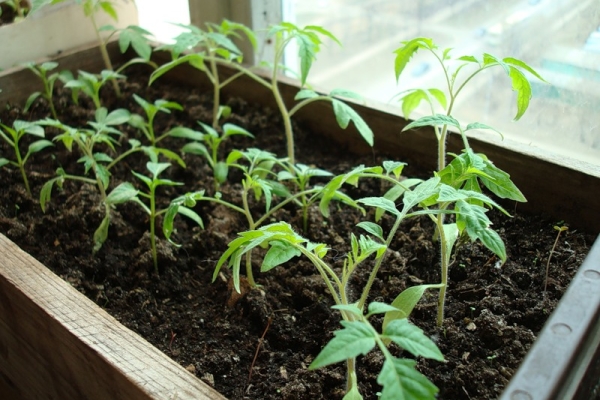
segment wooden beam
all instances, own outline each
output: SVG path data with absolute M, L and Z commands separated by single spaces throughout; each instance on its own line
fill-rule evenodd
M 139 399 L 216 400 L 225 398 L 191 374 L 139 336 L 122 325 L 112 317 L 5 237 L 0 234 L 0 332 L 0 378 L 25 399 L 94 399 L 103 400 L 126 399 Z

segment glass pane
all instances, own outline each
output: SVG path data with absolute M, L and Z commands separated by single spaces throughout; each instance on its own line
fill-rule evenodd
M 428 52 L 420 52 L 414 56 L 397 85 L 394 74 L 394 51 L 402 41 L 421 36 L 431 38 L 442 48 L 453 47 L 452 56 L 490 54 L 500 57 L 514 57 L 527 62 L 552 84 L 532 80 L 533 97 L 528 112 L 517 122 L 512 121 L 516 114 L 515 93 L 511 91 L 511 81 L 501 68 L 484 71 L 472 80 L 458 99 L 452 115 L 465 122 L 482 122 L 501 130 L 508 139 L 522 142 L 600 165 L 600 2 L 596 0 L 511 0 L 497 1 L 475 0 L 426 0 L 414 1 L 382 0 L 303 0 L 294 2 L 294 22 L 299 25 L 319 25 L 333 32 L 343 44 L 343 49 L 328 40 L 309 76 L 310 83 L 325 90 L 341 87 L 357 91 L 367 98 L 398 105 L 393 96 L 403 90 L 414 88 L 444 87 L 445 79 L 437 60 Z
M 138 8 L 139 25 L 153 34 L 157 41 L 163 43 L 171 43 L 172 39 L 184 30 L 174 25 L 174 23 L 185 24 L 190 24 L 190 18 L 189 5 L 187 0 L 170 0 L 167 7 L 167 2 L 158 2 L 154 0 L 136 0 L 136 4 Z

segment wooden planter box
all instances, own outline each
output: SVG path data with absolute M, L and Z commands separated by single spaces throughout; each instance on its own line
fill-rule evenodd
M 61 399 L 223 399 L 220 395 L 114 319 L 0 234 L 0 397 L 14 399 L 52 398 Z M 600 367 L 597 355 L 600 324 L 600 242 L 598 242 L 579 271 L 527 358 L 507 389 L 503 399 L 566 399 L 573 395 L 586 400 L 598 380 Z M 474 149 L 485 153 L 501 168 L 507 171 L 529 200 L 519 210 L 534 210 L 568 222 L 573 229 L 600 232 L 600 218 L 595 218 L 600 207 L 600 174 L 589 166 L 562 161 L 560 165 L 544 154 L 535 155 L 516 148 L 507 149 L 475 138 L 471 142 Z M 400 136 L 401 127 L 407 122 L 379 104 L 379 110 L 364 106 L 356 106 L 376 134 L 376 147 L 397 153 L 398 159 L 431 169 L 435 166 L 421 160 L 435 160 L 436 145 L 433 133 L 427 129 Z M 337 140 L 351 152 L 370 152 L 356 132 L 339 130 L 327 103 L 317 103 L 297 116 L 301 123 Z M 15 69 L 0 75 L 0 108 L 7 102 L 23 102 L 40 83 L 32 79 L 29 71 Z M 102 67 L 98 48 L 89 48 L 61 55 L 57 60 L 61 67 L 98 72 Z M 267 92 L 253 81 L 241 78 L 225 89 L 225 95 L 241 96 L 249 101 L 273 107 L 273 101 Z M 210 88 L 204 75 L 195 69 L 183 67 L 161 78 Z M 290 102 L 298 89 L 292 81 L 285 81 L 280 88 Z M 458 138 L 450 136 L 449 151 L 457 151 L 460 144 Z M 114 60 L 124 59 L 113 44 L 110 49 Z
M 37 61 L 45 57 L 53 57 L 65 51 L 97 43 L 96 33 L 89 18 L 85 17 L 81 6 L 71 2 L 67 2 L 43 8 L 20 22 L 0 26 L 0 71 L 26 62 Z M 98 26 L 110 24 L 118 28 L 123 28 L 130 25 L 136 25 L 138 21 L 137 9 L 133 1 L 126 2 L 120 1 L 114 4 L 119 16 L 118 22 L 113 21 L 106 13 L 99 13 L 97 17 Z

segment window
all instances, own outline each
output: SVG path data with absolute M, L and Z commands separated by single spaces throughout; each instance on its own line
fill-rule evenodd
M 493 126 L 504 133 L 507 146 L 513 141 L 529 144 L 533 151 L 544 148 L 558 156 L 567 156 L 600 166 L 600 3 L 596 0 L 420 0 L 416 1 L 382 0 L 250 0 L 246 1 L 190 0 L 199 11 L 219 9 L 217 14 L 263 29 L 280 18 L 302 26 L 311 24 L 320 25 L 334 33 L 343 44 L 342 48 L 329 41 L 314 64 L 308 81 L 316 87 L 325 90 L 341 87 L 353 90 L 374 101 L 395 105 L 394 95 L 408 88 L 442 86 L 444 81 L 435 59 L 425 52 L 416 55 L 397 84 L 394 75 L 394 50 L 405 40 L 421 36 L 432 38 L 441 47 L 454 47 L 453 55 L 489 53 L 499 57 L 515 57 L 530 63 L 551 85 L 532 80 L 533 97 L 528 112 L 517 122 L 511 122 L 516 113 L 509 79 L 501 69 L 486 71 L 475 78 L 466 92 L 462 93 L 453 115 L 466 123 L 478 121 Z M 286 54 L 287 67 L 294 68 L 297 63 L 293 49 Z M 255 57 L 270 60 L 268 45 Z M 492 140 L 499 141 L 495 134 L 481 133 Z M 237 10 L 250 7 L 250 12 Z

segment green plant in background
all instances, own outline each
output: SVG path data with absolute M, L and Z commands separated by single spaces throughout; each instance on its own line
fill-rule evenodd
M 249 231 L 256 229 L 271 219 L 276 212 L 290 203 L 307 207 L 315 202 L 323 189 L 318 186 L 308 187 L 309 176 L 304 177 L 304 187 L 296 186 L 292 192 L 282 183 L 287 179 L 284 175 L 281 181 L 275 167 L 290 170 L 289 161 L 278 159 L 274 154 L 255 148 L 251 148 L 244 151 L 234 150 L 230 153 L 225 162 L 228 166 L 240 169 L 243 173 L 241 197 L 242 205 L 235 204 L 222 198 L 221 192 L 211 196 L 206 195 L 195 200 L 207 201 L 223 205 L 243 215 L 247 222 Z M 264 199 L 265 211 L 256 218 L 251 211 L 250 202 L 253 193 L 255 202 Z M 246 278 L 252 288 L 257 286 L 253 275 L 251 263 L 251 251 L 246 256 Z M 331 200 L 341 201 L 351 205 L 358 206 L 349 197 L 339 191 L 331 194 Z M 240 288 L 240 270 L 233 270 L 233 280 L 235 289 L 239 292 Z M 215 279 L 219 271 L 220 266 L 215 272 Z M 277 197 L 282 199 L 275 203 Z
M 303 232 L 306 234 L 308 231 L 308 212 L 311 206 L 319 200 L 322 194 L 320 185 L 312 188 L 316 190 L 309 190 L 309 182 L 311 178 L 316 177 L 328 178 L 334 175 L 330 172 L 314 167 L 299 163 L 295 164 L 286 161 L 282 163 L 283 170 L 277 173 L 277 179 L 281 182 L 292 182 L 296 188 L 296 192 L 301 194 L 296 202 L 300 206 L 302 213 Z M 336 192 L 337 199 L 341 201 L 342 197 L 341 192 Z M 349 197 L 343 197 L 348 204 L 352 202 Z
M 84 176 L 70 174 L 60 167 L 57 171 L 57 176 L 44 184 L 40 193 L 40 206 L 45 213 L 47 203 L 51 200 L 52 190 L 55 184 L 61 188 L 65 180 L 73 180 L 93 185 L 97 188 L 101 198 L 101 204 L 104 208 L 104 216 L 101 223 L 94 233 L 93 238 L 93 252 L 97 252 L 101 247 L 107 238 L 110 221 L 110 212 L 111 204 L 107 200 L 107 193 L 110 183 L 110 174 L 108 166 L 114 159 L 107 154 L 96 150 L 96 146 L 103 145 L 114 151 L 114 145 L 118 143 L 114 136 L 120 136 L 121 132 L 113 127 L 126 123 L 131 114 L 125 109 L 118 109 L 109 113 L 105 108 L 98 108 L 95 114 L 95 120 L 88 123 L 92 129 L 78 129 L 65 125 L 58 121 L 49 119 L 41 121 L 40 123 L 60 129 L 64 132 L 56 136 L 53 140 L 62 142 L 68 151 L 72 151 L 74 143 L 82 157 L 77 161 L 84 165 Z M 90 171 L 94 174 L 92 178 L 86 176 Z
M 80 91 L 91 98 L 96 108 L 99 109 L 102 107 L 100 96 L 100 91 L 105 84 L 109 81 L 115 82 L 118 79 L 126 79 L 126 76 L 111 70 L 104 70 L 98 75 L 90 73 L 85 71 L 79 70 L 77 79 L 70 74 L 66 74 L 60 77 L 65 83 L 65 87 L 71 88 L 73 101 L 78 104 Z
M 226 123 L 221 129 L 221 133 L 216 129 L 199 121 L 198 123 L 204 131 L 204 133 L 190 130 L 180 130 L 175 132 L 173 136 L 191 140 L 180 149 L 184 153 L 199 155 L 205 158 L 213 172 L 215 187 L 218 191 L 219 186 L 227 180 L 230 165 L 227 160 L 219 160 L 219 148 L 222 143 L 230 137 L 238 135 L 254 138 L 252 134 L 246 130 L 234 124 Z
M 5 4 L 9 7 L 16 13 L 17 17 L 15 18 L 15 22 L 16 22 L 25 18 L 25 17 L 29 12 L 29 7 L 24 6 L 21 4 L 23 0 L 0 0 L 0 4 Z M 0 17 L 2 14 L 2 10 L 0 7 Z
M 32 62 L 24 64 L 30 70 L 42 81 L 43 87 L 43 92 L 35 92 L 30 95 L 27 100 L 24 107 L 24 112 L 27 112 L 35 100 L 41 96 L 43 98 L 47 101 L 53 118 L 58 120 L 58 117 L 53 102 L 53 95 L 55 82 L 61 78 L 66 80 L 71 78 L 70 72 L 66 71 L 60 72 L 55 72 L 48 75 L 49 72 L 55 69 L 58 65 L 58 63 L 49 61 L 41 64 L 36 64 Z
M 436 237 L 439 238 L 441 258 L 441 285 L 439 299 L 437 325 L 442 326 L 449 267 L 452 253 L 458 238 L 466 234 L 472 240 L 478 239 L 504 262 L 507 257 L 503 241 L 497 233 L 491 229 L 489 219 L 485 218 L 486 205 L 495 206 L 508 215 L 505 211 L 496 204 L 482 198 L 482 185 L 500 198 L 522 202 L 527 201 L 522 193 L 510 179 L 510 175 L 497 167 L 483 154 L 477 154 L 470 147 L 466 133 L 474 129 L 490 129 L 500 133 L 496 129 L 479 122 L 469 123 L 465 128 L 451 115 L 458 95 L 477 74 L 492 67 L 501 67 L 510 78 L 513 90 L 517 93 L 516 99 L 517 113 L 514 120 L 520 119 L 528 108 L 531 96 L 531 85 L 524 71 L 545 82 L 539 74 L 523 61 L 510 57 L 501 59 L 485 52 L 481 59 L 469 55 L 451 59 L 449 48 L 440 51 L 430 38 L 416 38 L 405 42 L 396 50 L 395 71 L 398 80 L 412 56 L 419 50 L 428 50 L 440 64 L 447 84 L 446 90 L 438 88 L 408 90 L 401 94 L 402 112 L 407 118 L 423 100 L 429 105 L 431 115 L 422 117 L 407 125 L 403 131 L 422 126 L 433 126 L 438 144 L 438 170 L 436 174 L 441 183 L 447 186 L 444 193 L 435 200 L 422 202 L 424 207 L 437 206 L 441 210 L 447 210 L 453 206 L 456 213 L 456 221 L 452 223 L 445 223 L 443 212 L 431 217 L 436 226 Z M 454 158 L 448 165 L 446 161 L 446 143 L 450 127 L 454 128 L 461 136 L 464 149 L 460 155 L 452 154 Z M 444 110 L 444 114 L 436 113 L 436 102 Z M 468 75 L 459 81 L 459 76 L 464 76 L 463 72 Z
M 176 24 L 189 31 L 178 34 L 173 45 L 165 46 L 171 50 L 174 60 L 161 66 L 151 75 L 149 84 L 153 83 L 158 78 L 178 65 L 186 63 L 206 74 L 213 86 L 213 112 L 212 125 L 213 129 L 217 129 L 221 112 L 221 89 L 237 78 L 241 73 L 225 79 L 221 78 L 217 67 L 219 59 L 229 64 L 240 64 L 243 60 L 242 52 L 231 39 L 239 39 L 242 33 L 248 39 L 252 46 L 256 48 L 256 38 L 254 32 L 244 25 L 224 19 L 220 25 L 212 23 L 206 24 L 206 31 L 192 25 Z
M 53 145 L 51 141 L 44 139 L 45 135 L 44 128 L 36 123 L 28 122 L 20 120 L 14 120 L 12 127 L 0 123 L 0 137 L 10 146 L 14 149 L 15 161 L 0 156 L 0 167 L 7 165 L 11 165 L 16 166 L 20 170 L 27 193 L 31 196 L 32 195 L 29 183 L 25 169 L 25 165 L 31 155 L 40 151 L 45 148 Z M 21 153 L 19 146 L 21 139 L 26 135 L 34 136 L 39 139 L 28 145 L 28 149 L 24 156 Z
M 132 171 L 132 174 L 146 185 L 148 192 L 143 192 L 136 189 L 131 183 L 125 182 L 116 187 L 109 195 L 107 199 L 107 203 L 112 204 L 119 204 L 128 201 L 133 201 L 140 205 L 145 212 L 149 215 L 151 249 L 155 273 L 158 274 L 158 260 L 155 230 L 157 216 L 165 215 L 163 223 L 163 231 L 168 239 L 173 231 L 173 220 L 176 214 L 181 214 L 186 216 L 195 222 L 201 227 L 203 227 L 203 223 L 199 215 L 191 209 L 195 204 L 195 199 L 201 197 L 204 192 L 190 193 L 182 197 L 178 197 L 170 203 L 168 207 L 161 209 L 157 209 L 156 194 L 157 188 L 161 186 L 179 186 L 184 184 L 167 179 L 160 178 L 159 175 L 172 165 L 169 163 L 162 163 L 151 161 L 145 165 L 152 175 L 150 178 L 142 174 Z M 142 199 L 148 202 L 148 206 Z
M 81 5 L 85 16 L 88 17 L 93 26 L 106 70 L 118 73 L 128 66 L 135 63 L 146 63 L 156 66 L 150 60 L 151 48 L 148 42 L 149 32 L 141 28 L 134 26 L 130 26 L 121 30 L 117 30 L 112 25 L 102 26 L 98 26 L 96 17 L 99 12 L 103 12 L 109 16 L 113 21 L 118 21 L 118 13 L 114 6 L 120 2 L 116 0 L 74 0 L 76 4 Z M 125 36 L 119 39 L 119 45 L 122 53 L 131 45 L 140 57 L 130 60 L 125 64 L 115 71 L 107 49 L 107 44 L 112 35 L 118 32 Z M 32 0 L 32 13 L 45 6 L 59 4 L 68 0 Z M 115 76 L 110 78 L 116 96 L 121 98 L 121 92 Z M 102 39 L 101 31 L 110 31 L 112 32 L 106 39 Z
M 517 113 L 514 119 L 518 120 L 522 117 L 528 108 L 532 92 L 530 83 L 523 71 L 528 72 L 538 79 L 547 83 L 537 72 L 523 61 L 510 57 L 501 59 L 492 55 L 484 53 L 482 59 L 469 55 L 454 58 L 450 56 L 451 48 L 447 48 L 440 52 L 431 38 L 416 38 L 402 43 L 402 46 L 395 50 L 395 75 L 398 80 L 406 66 L 414 54 L 420 50 L 426 50 L 430 52 L 441 66 L 447 85 L 446 90 L 438 88 L 422 89 L 412 89 L 400 94 L 403 114 L 407 119 L 423 100 L 430 106 L 431 116 L 421 118 L 418 126 L 429 125 L 434 127 L 438 143 L 438 170 L 442 170 L 445 166 L 446 150 L 446 142 L 449 124 L 461 129 L 457 124 L 444 123 L 444 116 L 451 116 L 457 97 L 470 81 L 481 72 L 493 67 L 501 67 L 511 80 L 513 90 L 517 93 L 516 99 Z M 496 130 L 482 123 L 477 122 L 469 124 L 465 130 L 460 132 L 466 142 L 465 131 L 473 129 L 489 129 Z M 444 114 L 435 113 L 436 102 L 443 108 Z M 459 74 L 464 73 L 469 74 L 464 78 L 459 80 Z
M 322 100 L 333 102 L 333 108 L 338 124 L 344 129 L 348 126 L 350 121 L 354 122 L 358 131 L 365 141 L 371 146 L 373 145 L 373 134 L 371 130 L 361 117 L 349 106 L 335 97 L 341 97 L 360 98 L 360 96 L 346 90 L 334 90 L 328 95 L 319 95 L 313 91 L 305 88 L 310 70 L 313 62 L 316 58 L 322 44 L 321 36 L 327 37 L 341 46 L 339 40 L 329 31 L 319 26 L 307 26 L 301 28 L 287 21 L 271 27 L 267 36 L 275 41 L 275 45 L 271 81 L 268 86 L 271 90 L 283 118 L 287 145 L 287 154 L 291 163 L 295 165 L 295 148 L 291 117 L 303 107 L 315 101 Z M 303 89 L 296 95 L 295 100 L 302 100 L 289 111 L 281 95 L 278 84 L 278 77 L 283 67 L 282 65 L 285 49 L 294 40 L 298 47 L 298 56 L 300 60 L 300 84 Z
M 340 43 L 333 34 L 319 26 L 307 26 L 302 29 L 293 24 L 286 22 L 271 27 L 267 36 L 275 41 L 275 49 L 270 80 L 261 76 L 254 72 L 254 68 L 242 65 L 241 52 L 228 37 L 238 30 L 242 30 L 255 46 L 255 36 L 245 26 L 225 21 L 219 26 L 212 25 L 208 33 L 192 26 L 186 26 L 191 32 L 177 36 L 175 45 L 171 46 L 175 59 L 155 70 L 150 79 L 150 84 L 158 78 L 180 64 L 187 63 L 205 72 L 213 84 L 215 96 L 213 104 L 213 128 L 217 128 L 220 111 L 220 89 L 242 75 L 246 75 L 268 89 L 273 95 L 283 119 L 285 136 L 287 143 L 287 155 L 291 163 L 295 165 L 295 148 L 291 117 L 303 107 L 315 101 L 323 100 L 331 102 L 338 124 L 345 129 L 352 120 L 361 135 L 369 145 L 373 145 L 373 133 L 361 117 L 349 106 L 337 97 L 361 99 L 358 95 L 346 90 L 334 90 L 328 95 L 322 95 L 304 87 L 311 67 L 322 44 L 321 35 Z M 300 67 L 300 80 L 303 88 L 296 97 L 300 102 L 289 111 L 281 94 L 278 83 L 280 73 L 284 68 L 282 64 L 285 48 L 294 40 L 299 47 Z M 217 65 L 227 65 L 239 71 L 223 81 L 218 74 Z M 180 56 L 180 52 L 200 45 L 205 49 L 198 53 Z
M 156 144 L 165 138 L 171 135 L 172 129 L 158 136 L 155 134 L 154 123 L 155 118 L 159 112 L 170 114 L 172 110 L 182 111 L 183 107 L 179 103 L 162 99 L 158 99 L 151 103 L 137 95 L 133 94 L 134 99 L 142 108 L 146 115 L 146 120 L 143 116 L 133 113 L 128 123 L 141 131 L 152 146 L 156 146 Z

